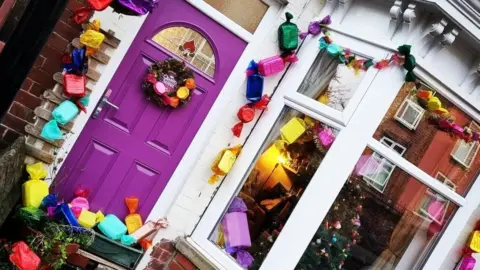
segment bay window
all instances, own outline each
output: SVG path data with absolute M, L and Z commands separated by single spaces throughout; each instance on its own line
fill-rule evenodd
M 232 170 L 225 178 L 190 239 L 212 257 L 220 269 L 412 269 L 417 269 L 438 259 L 431 255 L 447 247 L 442 236 L 460 214 L 467 204 L 466 196 L 470 189 L 480 189 L 474 182 L 480 169 L 480 158 L 475 155 L 471 158 L 469 171 L 452 161 L 451 155 L 458 141 L 431 123 L 423 103 L 415 98 L 417 90 L 433 91 L 458 124 L 463 125 L 479 120 L 479 115 L 463 108 L 467 105 L 460 99 L 453 100 L 447 89 L 430 87 L 427 83 L 437 81 L 420 70 L 417 75 L 424 81 L 419 90 L 413 83 L 404 83 L 404 69 L 400 66 L 392 66 L 381 71 L 371 68 L 365 71 L 355 72 L 318 49 L 318 38 L 307 38 L 298 54 L 299 62 L 291 66 L 277 88 L 268 109 L 261 118 L 246 143 Z M 356 41 L 352 52 L 366 59 L 380 59 L 392 54 L 389 50 Z M 347 47 L 352 39 L 335 32 L 337 45 Z

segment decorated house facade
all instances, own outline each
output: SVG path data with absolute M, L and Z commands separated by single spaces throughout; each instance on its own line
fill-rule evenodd
M 89 189 L 90 208 L 118 216 L 122 221 L 128 213 L 124 199 L 131 196 L 139 198 L 138 212 L 146 222 L 168 219 L 168 227 L 160 230 L 152 237 L 153 245 L 135 265 L 136 269 L 162 269 L 173 262 L 184 268 L 221 269 L 454 269 L 462 256 L 461 248 L 469 234 L 464 225 L 478 217 L 480 153 L 480 5 L 474 0 L 290 0 L 164 0 L 148 15 L 137 17 L 119 15 L 110 8 L 95 13 L 93 18 L 102 21 L 101 29 L 116 45 L 99 51 L 109 56 L 107 61 L 100 61 L 94 74 L 88 73 L 89 103 L 73 124 L 60 125 L 60 138 L 46 137 L 35 129 L 44 130 L 48 119 L 35 122 L 27 132 L 34 141 L 27 150 L 31 160 L 43 160 L 49 168 L 52 190 L 69 202 L 78 186 Z M 174 240 L 181 255 L 172 260 Z

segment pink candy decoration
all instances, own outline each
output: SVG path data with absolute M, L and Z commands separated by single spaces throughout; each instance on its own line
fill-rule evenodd
M 227 232 L 227 240 L 230 247 L 251 247 L 251 242 L 247 217 L 246 213 L 242 212 L 232 212 L 225 215 L 224 220 L 225 231 Z
M 283 58 L 280 56 L 274 56 L 261 60 L 258 64 L 258 69 L 259 73 L 263 76 L 269 76 L 275 74 L 284 70 L 285 68 L 285 64 L 288 63 L 293 63 L 297 61 L 298 61 L 298 59 L 295 54 L 294 55 L 293 53 Z
M 319 138 L 321 143 L 325 148 L 329 148 L 335 139 L 335 137 L 331 129 L 327 128 L 325 129 L 323 129 L 319 134 Z
M 452 132 L 457 135 L 460 136 L 462 136 L 464 132 L 464 128 L 455 124 L 452 124 Z
M 462 262 L 459 268 L 457 269 L 462 270 L 473 270 L 475 266 L 476 262 L 476 260 L 470 255 L 466 255 L 462 260 Z
M 165 85 L 161 82 L 157 82 L 154 84 L 154 88 L 155 92 L 159 95 L 163 95 L 162 94 L 166 93 L 166 89 Z
M 89 210 L 89 203 L 87 199 L 83 197 L 77 197 L 73 199 L 70 204 L 71 204 L 72 207 L 70 208 L 77 208 L 82 209 Z

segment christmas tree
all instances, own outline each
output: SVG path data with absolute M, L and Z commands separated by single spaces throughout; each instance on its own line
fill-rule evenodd
M 361 239 L 357 229 L 361 226 L 360 217 L 362 210 L 362 204 L 365 197 L 362 193 L 362 187 L 358 180 L 351 177 L 344 186 L 338 196 L 319 228 L 315 234 L 310 245 L 306 250 L 298 264 L 296 269 L 301 270 L 324 270 L 337 270 L 341 269 L 350 255 L 350 251 L 353 245 L 356 245 Z

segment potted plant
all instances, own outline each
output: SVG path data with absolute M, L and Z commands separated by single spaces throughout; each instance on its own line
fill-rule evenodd
M 78 227 L 73 227 L 69 225 L 65 225 L 50 221 L 46 222 L 41 231 L 36 230 L 32 230 L 32 232 L 27 238 L 27 242 L 31 249 L 49 266 L 54 269 L 60 269 L 66 262 L 68 256 L 77 252 L 80 247 L 87 247 L 93 243 L 95 234 L 92 230 Z

